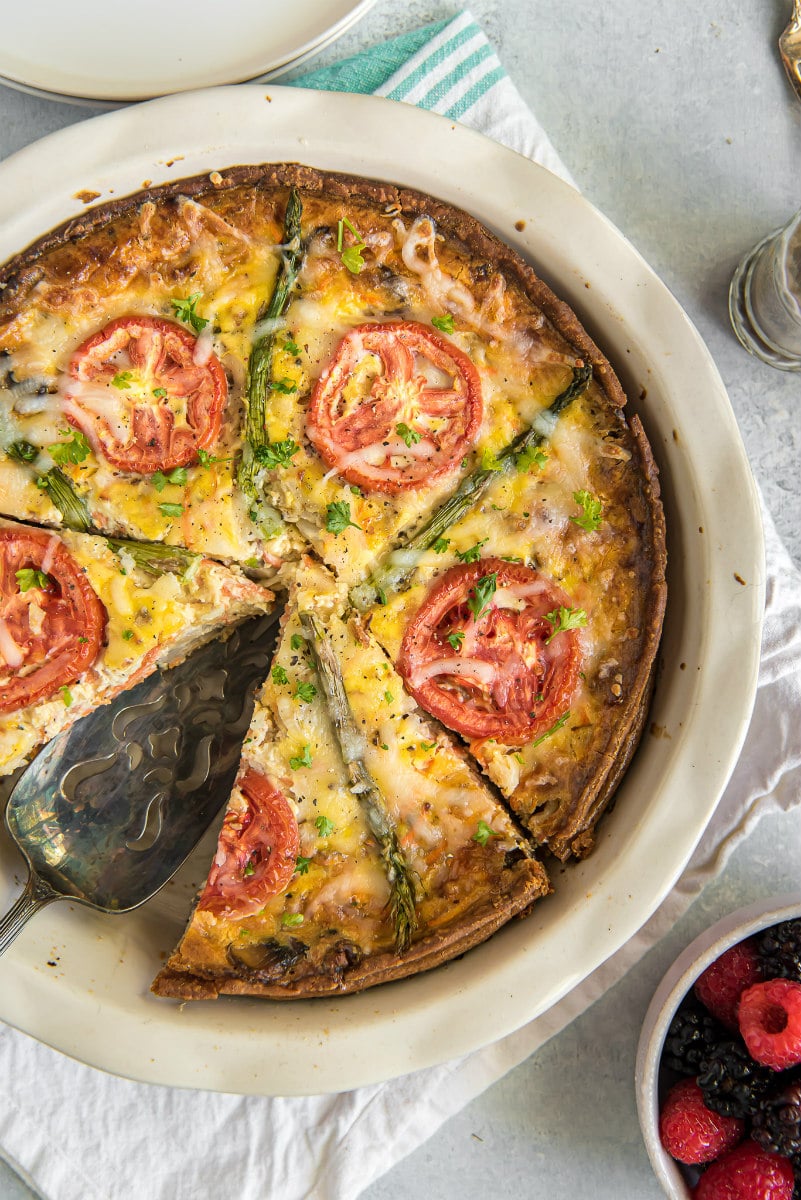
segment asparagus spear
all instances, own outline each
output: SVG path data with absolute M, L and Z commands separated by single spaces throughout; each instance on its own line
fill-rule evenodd
M 266 427 L 267 399 L 271 390 L 271 375 L 275 333 L 271 327 L 253 346 L 249 360 L 246 387 L 246 407 L 245 438 L 238 473 L 239 485 L 252 502 L 251 517 L 271 530 L 271 537 L 280 527 L 280 518 L 272 506 L 266 504 L 257 483 L 257 478 L 267 446 Z M 259 315 L 259 320 L 274 320 L 282 315 L 287 305 L 290 293 L 298 274 L 302 258 L 301 239 L 301 221 L 302 205 L 297 190 L 293 187 L 290 192 L 285 213 L 282 260 L 272 296 Z
M 176 574 L 182 577 L 190 577 L 201 558 L 200 554 L 183 548 L 161 543 L 146 543 L 133 540 L 108 537 L 107 543 L 112 551 L 118 554 L 127 553 L 134 561 L 136 566 L 155 575 L 166 573 Z
M 355 586 L 350 593 L 351 603 L 361 612 L 378 602 L 385 603 L 388 595 L 403 589 L 412 576 L 422 553 L 429 549 L 447 529 L 463 517 L 478 501 L 488 488 L 493 477 L 501 471 L 508 471 L 522 453 L 542 445 L 551 437 L 559 416 L 570 403 L 588 388 L 593 370 L 588 364 L 573 369 L 573 378 L 567 388 L 556 397 L 549 407 L 537 414 L 533 422 L 499 453 L 491 467 L 480 466 L 463 479 L 456 491 L 437 510 L 420 530 L 387 556 L 367 582 Z
M 348 776 L 350 787 L 362 806 L 371 830 L 379 845 L 381 857 L 390 886 L 390 911 L 394 928 L 397 953 L 403 953 L 409 946 L 416 926 L 415 891 L 412 873 L 404 857 L 379 788 L 363 761 L 364 742 L 349 704 L 340 666 L 333 648 L 318 618 L 310 612 L 300 612 L 300 621 L 309 638 L 320 682 Z

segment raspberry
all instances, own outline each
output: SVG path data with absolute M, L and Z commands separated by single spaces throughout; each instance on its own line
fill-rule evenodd
M 730 1029 L 737 1030 L 738 1026 L 737 1012 L 740 996 L 744 990 L 763 978 L 756 950 L 754 939 L 746 939 L 725 952 L 700 975 L 695 984 L 694 990 L 697 997 L 713 1015 Z
M 693 1200 L 792 1200 L 794 1185 L 793 1166 L 789 1159 L 762 1149 L 751 1141 L 745 1141 L 710 1166 L 702 1176 L 692 1193 Z
M 801 983 L 784 979 L 776 979 L 753 985 L 741 995 L 739 1010 L 740 1030 L 749 1052 L 756 1061 L 779 1071 L 801 1063 Z
M 669 1090 L 660 1114 L 659 1128 L 661 1140 L 665 1149 L 674 1159 L 686 1164 L 697 1164 L 710 1162 L 742 1140 L 745 1126 L 742 1120 L 714 1113 L 705 1106 L 701 1090 L 695 1079 L 687 1078 L 680 1081 Z

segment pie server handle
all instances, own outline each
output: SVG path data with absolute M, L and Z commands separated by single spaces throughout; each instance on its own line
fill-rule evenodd
M 25 888 L 14 904 L 0 920 L 0 956 L 10 946 L 29 919 L 37 912 L 54 901 L 65 898 L 43 880 L 34 871 L 30 871 Z

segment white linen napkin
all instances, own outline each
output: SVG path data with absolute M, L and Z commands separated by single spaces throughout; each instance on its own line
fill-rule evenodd
M 369 1184 L 435 1132 L 441 1123 L 553 1036 L 618 980 L 672 925 L 750 827 L 763 813 L 799 804 L 801 750 L 801 581 L 765 512 L 768 587 L 762 658 L 756 707 L 741 759 L 709 828 L 678 885 L 646 926 L 620 951 L 549 1012 L 498 1043 L 462 1059 L 382 1084 L 335 1096 L 267 1099 L 175 1090 L 118 1079 L 75 1062 L 7 1027 L 0 1027 L 0 1074 L 4 1102 L 0 1110 L 0 1152 L 46 1200 L 193 1200 L 200 1195 L 210 1200 L 353 1200 Z M 483 131 L 568 178 L 546 136 L 525 106 L 469 13 L 439 27 L 411 58 L 372 88 L 383 95 L 424 105 Z M 369 55 L 350 62 L 362 80 L 369 65 Z M 392 51 L 383 47 L 383 62 L 392 61 Z M 322 71 L 307 80 L 318 87 Z

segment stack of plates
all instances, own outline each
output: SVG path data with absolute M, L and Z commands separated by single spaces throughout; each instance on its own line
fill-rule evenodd
M 40 0 L 34 5 L 15 5 L 6 16 L 0 52 L 0 82 L 51 99 L 118 104 L 214 85 L 269 78 L 298 65 L 336 40 L 370 9 L 376 0 L 258 0 L 227 0 L 223 5 L 207 0 L 187 6 L 156 0 L 137 0 L 137 4 L 109 8 L 107 0 L 82 0 L 79 9 L 60 0 Z

